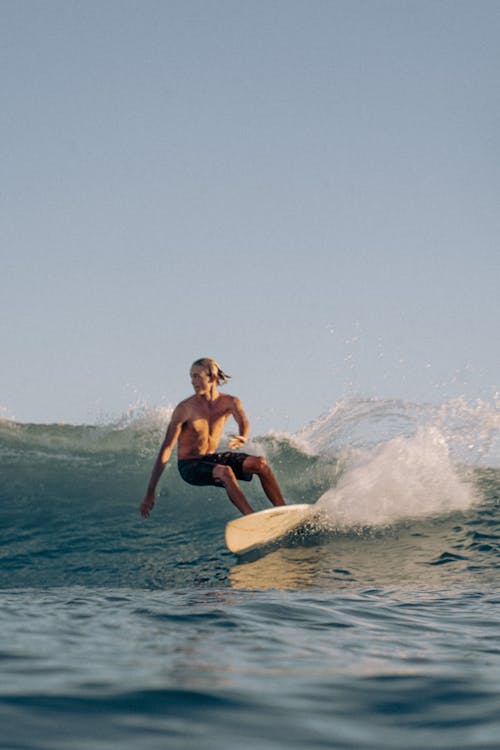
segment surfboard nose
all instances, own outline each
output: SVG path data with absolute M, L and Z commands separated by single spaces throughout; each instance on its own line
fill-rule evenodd
M 307 504 L 296 504 L 269 508 L 249 515 L 239 517 L 227 523 L 225 531 L 225 540 L 227 548 L 235 554 L 242 554 L 255 548 L 278 540 L 289 533 L 303 521 L 312 511 L 312 506 Z

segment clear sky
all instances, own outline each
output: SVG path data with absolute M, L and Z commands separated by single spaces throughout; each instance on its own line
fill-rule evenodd
M 94 422 L 123 414 L 132 404 L 169 405 L 190 394 L 188 366 L 198 356 L 214 356 L 233 377 L 229 391 L 242 397 L 256 432 L 298 429 L 348 395 L 438 402 L 463 394 L 469 399 L 492 398 L 500 387 L 499 322 L 500 236 L 500 2 L 484 0 L 345 0 L 0 0 L 0 245 L 2 290 L 0 308 L 0 415 L 35 422 Z

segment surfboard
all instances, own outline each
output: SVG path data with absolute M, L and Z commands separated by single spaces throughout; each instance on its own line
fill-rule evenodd
M 307 504 L 290 505 L 273 507 L 251 514 L 239 517 L 227 523 L 225 531 L 225 540 L 227 548 L 235 554 L 242 554 L 261 546 L 277 541 L 291 532 L 303 522 L 312 511 L 312 506 Z

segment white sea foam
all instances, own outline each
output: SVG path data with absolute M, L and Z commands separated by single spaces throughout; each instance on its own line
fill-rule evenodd
M 470 508 L 477 499 L 475 490 L 465 471 L 453 464 L 446 439 L 436 427 L 419 427 L 413 437 L 399 436 L 370 449 L 355 449 L 346 451 L 341 459 L 345 462 L 344 471 L 336 487 L 326 491 L 316 505 L 328 513 L 337 527 L 388 525 L 406 519 L 445 514 Z
M 342 527 L 385 525 L 412 518 L 435 516 L 468 509 L 476 502 L 478 494 L 474 485 L 474 472 L 481 467 L 497 467 L 500 463 L 500 400 L 468 402 L 461 398 L 438 404 L 420 404 L 391 400 L 354 398 L 340 401 L 326 414 L 300 431 L 297 437 L 319 454 L 335 456 L 338 462 L 338 481 L 319 498 L 318 506 L 328 513 L 335 525 Z

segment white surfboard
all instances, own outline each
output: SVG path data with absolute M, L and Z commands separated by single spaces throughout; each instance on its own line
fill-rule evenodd
M 301 524 L 312 511 L 312 506 L 307 503 L 274 507 L 251 514 L 239 517 L 227 523 L 225 531 L 225 537 L 226 545 L 231 552 L 238 554 L 242 554 L 260 546 L 268 544 L 278 540 L 292 531 Z

